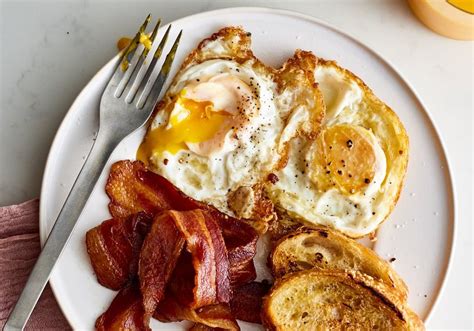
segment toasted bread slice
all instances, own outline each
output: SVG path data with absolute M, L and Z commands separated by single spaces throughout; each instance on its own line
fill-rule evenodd
M 291 272 L 316 268 L 320 270 L 331 269 L 344 271 L 351 270 L 360 272 L 368 275 L 379 281 L 383 282 L 389 287 L 397 290 L 401 299 L 405 302 L 408 292 L 408 288 L 401 278 L 390 265 L 389 263 L 383 260 L 374 252 L 368 248 L 336 231 L 323 227 L 319 227 L 315 229 L 302 229 L 291 233 L 280 239 L 272 251 L 269 259 L 273 275 L 277 278 Z
M 399 299 L 398 294 L 381 282 L 375 280 L 369 276 L 354 272 L 307 270 L 290 274 L 277 281 L 270 292 L 264 299 L 262 314 L 262 320 L 267 330 L 361 330 L 424 330 L 423 322 Z

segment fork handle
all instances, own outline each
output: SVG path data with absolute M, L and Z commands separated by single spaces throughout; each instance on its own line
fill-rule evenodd
M 117 145 L 118 141 L 109 135 L 100 134 L 100 129 L 97 138 L 91 150 L 72 187 L 41 252 L 36 262 L 25 286 L 20 296 L 3 329 L 4 331 L 23 330 L 44 288 L 57 261 L 60 256 L 89 197 L 110 155 Z

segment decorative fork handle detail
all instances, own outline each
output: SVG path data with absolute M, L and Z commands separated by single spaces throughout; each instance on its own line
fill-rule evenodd
M 59 257 L 63 251 L 81 213 L 108 159 L 120 140 L 117 141 L 109 135 L 101 134 L 99 130 L 97 138 L 62 208 L 38 259 L 35 264 L 26 284 L 16 305 L 4 327 L 4 331 L 17 331 L 23 329 L 40 296 Z

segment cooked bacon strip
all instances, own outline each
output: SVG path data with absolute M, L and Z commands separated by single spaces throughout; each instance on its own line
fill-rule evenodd
M 225 245 L 220 229 L 212 214 L 203 210 L 196 209 L 191 211 L 183 212 L 169 211 L 173 216 L 177 226 L 180 230 L 186 239 L 186 249 L 192 254 L 192 261 L 195 272 L 194 283 L 195 285 L 193 290 L 194 296 L 193 300 L 190 304 L 190 308 L 197 308 L 213 304 L 225 302 L 229 302 L 231 297 L 231 292 L 229 272 L 229 262 Z
M 219 222 L 225 242 L 228 253 L 230 268 L 231 283 L 234 286 L 254 280 L 256 276 L 255 269 L 253 262 L 253 258 L 256 253 L 256 247 L 258 236 L 251 226 L 241 221 L 231 217 L 224 217 L 219 218 L 220 222 Z
M 146 313 L 151 316 L 164 295 L 166 285 L 174 269 L 178 259 L 184 246 L 185 240 L 181 232 L 177 227 L 175 223 L 175 215 L 170 212 L 163 212 L 156 217 L 150 231 L 146 237 L 140 254 L 139 269 L 138 273 L 139 275 L 140 287 L 143 297 L 143 303 Z
M 188 320 L 196 323 L 188 330 L 193 331 L 209 331 L 228 330 L 230 324 L 216 324 L 212 323 L 218 315 L 222 318 L 228 314 L 227 310 L 228 306 L 222 304 L 213 306 L 204 307 L 206 310 L 195 312 L 185 308 L 181 305 L 171 295 L 160 305 L 155 313 L 154 317 L 164 322 L 171 322 L 183 320 Z M 235 289 L 233 298 L 230 304 L 231 313 L 229 317 L 225 317 L 224 320 L 231 317 L 244 321 L 261 324 L 260 312 L 262 305 L 262 298 L 267 294 L 271 287 L 271 284 L 264 282 L 251 282 Z M 196 318 L 194 314 L 198 315 L 200 319 Z
M 190 253 L 191 259 L 187 261 L 181 261 L 178 266 L 178 273 L 181 268 L 190 266 L 193 270 L 186 270 L 181 278 L 185 277 L 192 286 L 187 286 L 185 292 L 192 295 L 186 303 L 189 307 L 194 308 L 231 301 L 231 291 L 227 253 L 220 229 L 211 213 L 198 209 L 184 212 L 172 211 L 166 211 L 158 215 L 153 222 L 152 228 L 145 240 L 140 257 L 139 272 L 140 286 L 144 299 L 145 312 L 150 315 L 154 312 L 157 305 L 163 298 L 167 283 L 174 270 L 186 241 L 186 251 Z M 183 286 L 179 291 L 183 292 Z
M 241 330 L 232 314 L 231 310 L 228 304 L 218 304 L 204 307 L 196 311 L 197 315 L 199 316 L 199 320 L 194 321 L 215 328 L 220 328 L 226 330 Z
M 127 285 L 118 293 L 105 313 L 104 313 L 97 319 L 95 327 L 97 331 L 145 331 L 152 330 L 148 327 L 149 319 L 145 318 L 144 311 L 142 304 L 142 298 L 138 286 L 135 282 Z
M 228 303 L 231 299 L 232 295 L 230 265 L 228 254 L 223 236 L 220 228 L 217 222 L 217 220 L 212 217 L 212 214 L 206 211 L 199 211 L 210 216 L 204 217 L 205 225 L 209 232 L 211 241 L 214 248 L 214 262 L 216 273 L 216 296 L 219 303 Z
M 231 270 L 231 283 L 233 287 L 235 287 L 253 281 L 256 277 L 256 272 L 254 264 L 252 258 L 248 261 L 240 264 L 234 264 L 234 266 Z
M 187 196 L 179 190 L 170 182 L 165 178 L 146 169 L 142 162 L 125 160 L 116 162 L 112 166 L 106 186 L 106 192 L 110 199 L 109 210 L 113 217 L 125 217 L 143 211 L 149 214 L 153 215 L 164 210 L 188 210 L 200 208 L 207 209 L 207 205 L 199 202 Z
M 184 250 L 179 259 L 166 291 L 165 297 L 156 310 L 153 317 L 163 322 L 172 322 L 184 320 L 188 320 L 197 323 L 206 325 L 212 328 L 216 328 L 224 330 L 239 330 L 238 324 L 232 315 L 228 303 L 222 303 L 194 309 L 189 306 L 193 298 L 193 290 L 195 274 L 193 266 L 192 256 L 188 251 Z
M 261 324 L 260 312 L 262 305 L 262 298 L 267 294 L 271 287 L 271 285 L 267 282 L 252 282 L 233 289 L 234 291 L 234 295 L 230 303 L 232 313 L 235 318 L 244 321 Z
M 151 218 L 141 213 L 124 218 L 118 218 L 105 221 L 100 225 L 88 231 L 86 235 L 86 244 L 91 263 L 100 284 L 106 287 L 114 290 L 118 290 L 136 275 L 138 267 L 138 257 L 142 244 L 145 235 L 151 222 Z
M 198 323 L 197 323 L 192 326 L 192 327 L 187 330 L 190 331 L 221 331 L 224 329 L 220 328 L 216 328 L 210 327 L 206 325 Z
M 167 294 L 163 302 L 159 306 L 153 317 L 163 322 L 173 322 L 185 320 L 208 326 L 212 330 L 215 328 L 225 330 L 241 330 L 232 314 L 228 304 L 219 304 L 207 306 L 197 309 L 192 309 L 182 305 L 171 295 Z
M 185 307 L 185 306 L 189 307 L 193 301 L 194 297 L 194 292 L 193 292 L 195 284 L 194 282 L 195 278 L 195 272 L 192 259 L 192 255 L 186 250 L 183 251 L 178 261 L 167 288 L 166 291 L 165 298 L 172 296 L 181 306 Z
M 141 161 L 118 161 L 112 165 L 106 187 L 106 191 L 110 199 L 109 210 L 114 217 L 124 217 L 142 211 L 152 215 L 164 210 L 170 209 L 184 211 L 198 208 L 208 210 L 217 220 L 223 236 L 228 253 L 231 278 L 234 285 L 234 280 L 252 281 L 255 277 L 250 279 L 251 273 L 247 272 L 247 278 L 241 278 L 242 270 L 253 270 L 249 266 L 256 252 L 257 232 L 245 221 L 236 219 L 223 214 L 213 207 L 195 200 L 187 196 L 162 176 L 147 170 Z

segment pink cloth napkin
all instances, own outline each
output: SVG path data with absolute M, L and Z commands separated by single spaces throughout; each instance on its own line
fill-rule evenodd
M 20 294 L 27 280 L 29 274 L 40 252 L 39 227 L 39 199 L 34 199 L 21 204 L 0 208 L 0 329 L 2 329 L 8 316 Z M 49 285 L 47 285 L 26 326 L 26 330 L 67 330 L 71 329 L 60 309 Z

